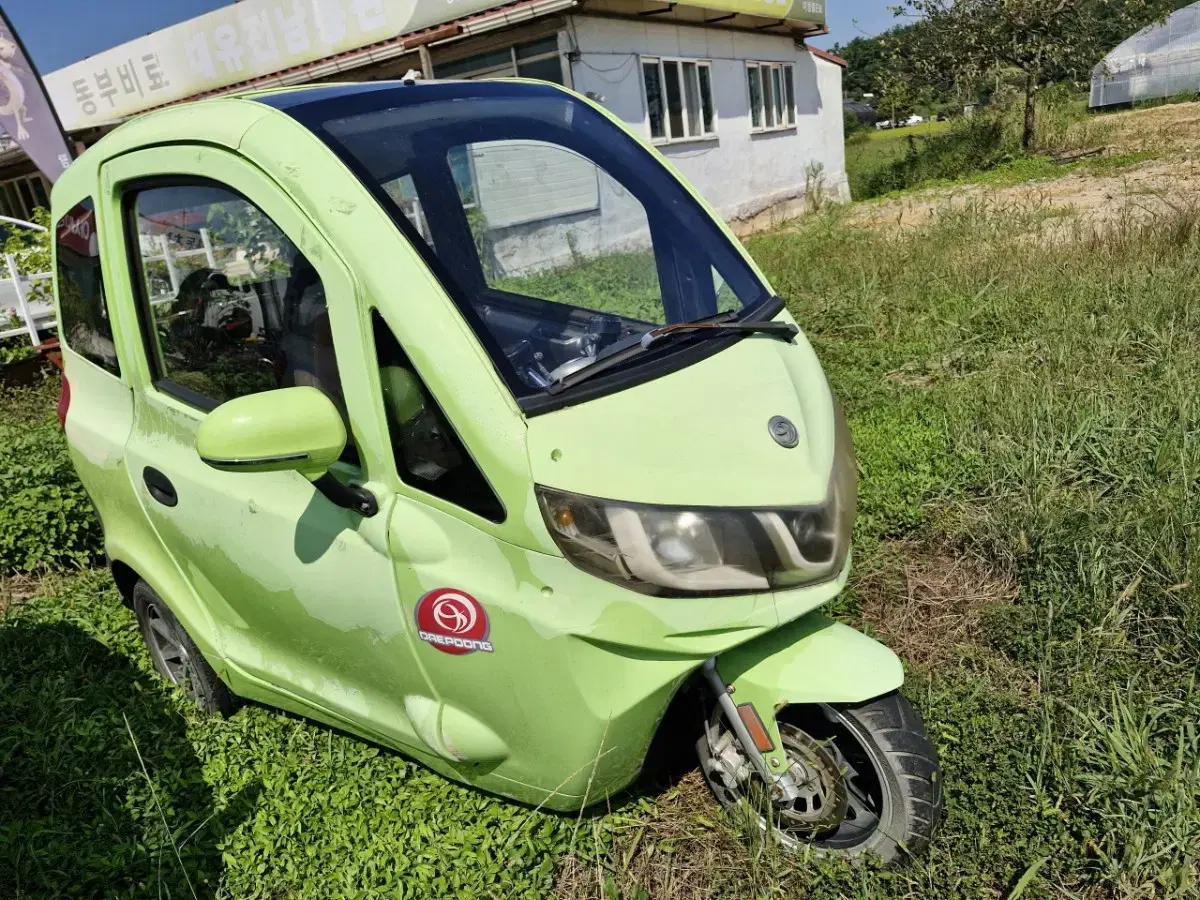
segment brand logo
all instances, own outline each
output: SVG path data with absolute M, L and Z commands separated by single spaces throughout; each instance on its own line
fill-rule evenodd
M 787 448 L 795 448 L 799 442 L 799 436 L 798 431 L 793 423 L 784 416 L 773 416 L 768 423 L 768 429 L 771 436 L 780 446 Z
M 489 640 L 490 622 L 486 611 L 477 600 L 464 592 L 448 588 L 439 588 L 425 594 L 418 602 L 415 609 L 415 619 L 420 639 L 449 654 L 462 655 L 478 651 L 493 652 L 493 646 Z

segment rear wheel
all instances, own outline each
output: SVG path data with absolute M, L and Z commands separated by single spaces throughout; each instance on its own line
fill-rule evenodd
M 180 622 L 157 594 L 143 581 L 139 580 L 134 587 L 132 594 L 133 607 L 138 619 L 142 634 L 156 671 L 165 679 L 180 686 L 204 714 L 230 715 L 236 708 L 236 697 L 220 679 L 202 655 Z
M 920 715 L 898 691 L 863 704 L 786 707 L 778 716 L 780 734 L 792 777 L 799 788 L 799 797 L 786 803 L 764 785 L 718 710 L 709 718 L 705 734 L 697 741 L 702 770 L 717 799 L 728 808 L 751 814 L 764 832 L 770 831 L 787 849 L 809 847 L 819 855 L 838 855 L 855 859 L 873 856 L 887 863 L 926 851 L 942 813 L 942 781 L 936 752 L 929 742 Z

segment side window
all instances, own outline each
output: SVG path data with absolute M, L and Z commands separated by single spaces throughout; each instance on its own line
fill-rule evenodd
M 56 254 L 60 316 L 60 336 L 71 350 L 119 377 L 120 371 L 105 294 L 96 234 L 94 204 L 90 197 L 75 205 L 55 225 Z
M 398 470 L 405 483 L 455 504 L 495 522 L 504 521 L 505 512 L 499 499 L 426 388 L 397 340 L 378 312 L 371 315 L 389 433 Z
M 239 396 L 288 386 L 311 385 L 323 390 L 346 415 L 322 281 L 314 267 L 273 221 L 245 197 L 215 183 L 202 182 L 142 189 L 127 201 L 140 257 L 144 328 L 159 387 L 197 405 L 209 407 Z

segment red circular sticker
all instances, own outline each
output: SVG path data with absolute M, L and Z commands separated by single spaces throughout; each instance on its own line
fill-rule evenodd
M 419 638 L 446 653 L 457 655 L 469 654 L 476 651 L 493 652 L 493 646 L 489 640 L 490 622 L 486 610 L 477 600 L 465 592 L 449 588 L 439 588 L 426 593 L 418 602 L 415 609 L 415 618 Z

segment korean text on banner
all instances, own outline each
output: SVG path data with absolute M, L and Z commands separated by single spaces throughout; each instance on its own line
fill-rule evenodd
M 68 131 L 119 121 L 137 113 L 183 99 L 233 86 L 246 84 L 354 50 L 506 5 L 512 0 L 244 0 L 134 40 L 47 75 L 44 83 Z M 795 17 L 811 25 L 825 22 L 825 0 L 679 0 L 680 3 L 777 19 Z

